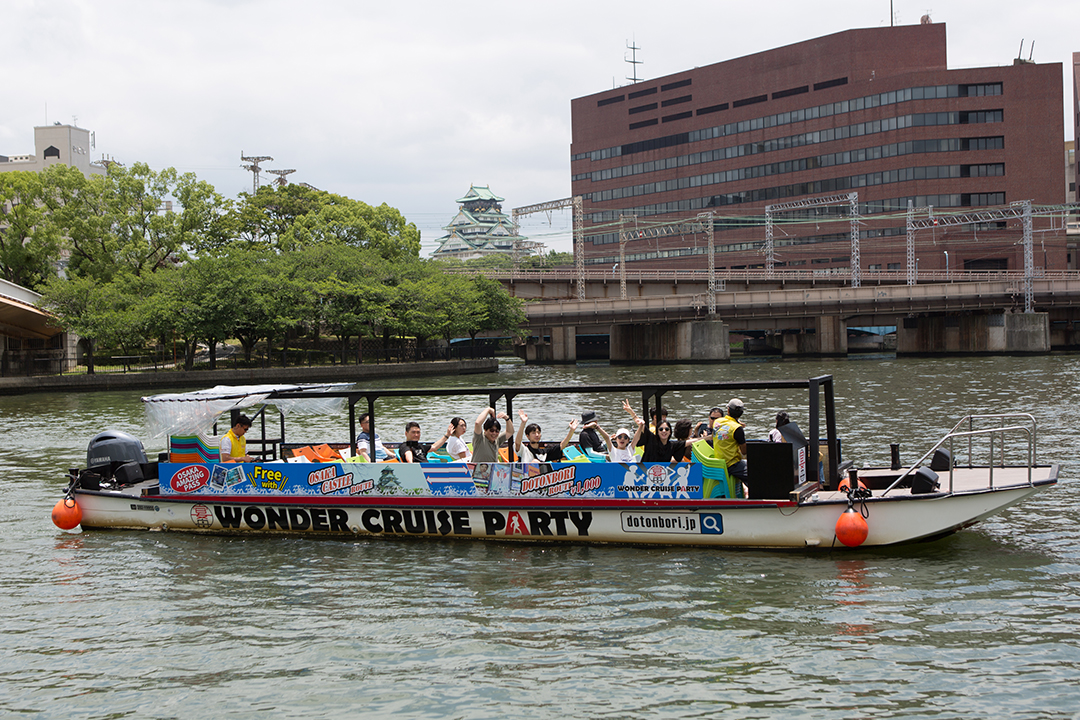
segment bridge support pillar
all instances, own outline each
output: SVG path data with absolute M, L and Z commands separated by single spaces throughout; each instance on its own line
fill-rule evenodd
M 937 315 L 904 318 L 897 328 L 897 355 L 1044 354 L 1050 352 L 1050 326 L 1048 313 L 992 313 L 986 314 Z
M 609 358 L 611 363 L 648 363 L 658 361 L 698 362 L 730 362 L 730 348 L 728 326 L 721 321 L 688 321 L 675 323 L 639 325 L 612 325 L 610 329 Z
M 527 339 L 525 345 L 516 349 L 516 353 L 528 363 L 546 364 L 563 363 L 575 363 L 577 358 L 576 337 L 576 328 L 572 325 L 541 329 L 538 337 L 531 337 Z M 544 339 L 549 336 L 550 341 Z
M 781 353 L 785 356 L 846 356 L 848 351 L 847 336 L 847 325 L 844 319 L 833 316 L 821 316 L 814 319 L 812 332 L 790 333 L 774 336 L 779 341 Z

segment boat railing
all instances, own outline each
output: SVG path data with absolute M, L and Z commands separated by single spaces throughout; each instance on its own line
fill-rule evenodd
M 950 494 L 954 492 L 955 451 L 957 441 L 963 442 L 966 438 L 967 450 L 967 468 L 974 468 L 974 438 L 981 437 L 988 437 L 988 489 L 994 489 L 995 449 L 995 438 L 1001 436 L 997 446 L 1000 450 L 997 467 L 1006 468 L 1006 441 L 1010 436 L 1021 435 L 1026 439 L 1026 455 L 1027 485 L 1033 485 L 1033 469 L 1036 463 L 1036 422 L 1032 415 L 1025 413 L 1010 413 L 1004 414 L 965 416 L 946 434 L 884 490 L 881 494 L 885 495 L 900 485 L 902 481 L 909 477 L 941 448 L 947 443 L 950 456 L 948 490 Z M 974 429 L 974 421 L 987 419 L 1004 420 L 1012 418 L 1024 418 L 1030 422 L 1022 425 L 1000 425 L 990 428 Z M 969 430 L 959 430 L 966 424 Z
M 1010 421 L 1021 418 L 1026 421 L 1025 426 L 1030 425 L 1032 463 L 1037 465 L 1036 429 L 1037 425 L 1034 416 L 1029 413 L 1002 413 L 998 414 L 982 414 L 965 416 L 953 427 L 950 433 L 957 433 L 966 423 L 968 432 L 975 431 L 975 422 L 988 420 L 998 422 Z M 970 468 L 972 461 L 972 436 L 968 435 L 968 462 Z M 1004 442 L 1001 443 L 1002 463 L 1003 465 L 1005 449 Z

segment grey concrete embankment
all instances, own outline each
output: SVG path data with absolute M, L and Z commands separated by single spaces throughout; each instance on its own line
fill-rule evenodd
M 306 367 L 202 370 L 190 372 L 174 371 L 115 373 L 88 375 L 13 377 L 0 377 L 0 396 L 41 392 L 72 392 L 114 390 L 166 390 L 179 387 L 211 387 L 217 385 L 234 385 L 280 383 L 353 382 L 424 376 L 434 378 L 467 374 L 497 372 L 498 358 L 486 359 L 371 365 L 346 365 Z

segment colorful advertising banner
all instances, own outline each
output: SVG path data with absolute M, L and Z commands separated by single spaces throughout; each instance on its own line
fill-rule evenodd
M 703 478 L 702 467 L 699 463 L 621 463 L 427 464 L 375 463 L 316 464 L 276 462 L 233 464 L 161 463 L 159 467 L 160 493 L 168 495 L 274 496 L 279 495 L 334 496 L 471 496 L 482 495 L 506 497 L 547 498 L 599 497 L 614 498 L 672 498 L 695 499 L 727 496 L 725 479 Z

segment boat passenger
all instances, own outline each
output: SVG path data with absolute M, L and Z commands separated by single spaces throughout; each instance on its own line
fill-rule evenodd
M 682 443 L 684 450 L 682 457 L 676 458 L 680 461 L 692 461 L 692 442 L 690 441 L 691 421 L 686 419 L 676 421 L 672 431 L 673 443 Z
M 539 425 L 535 423 L 527 424 L 528 416 L 524 411 L 519 411 L 520 424 L 515 441 L 514 448 L 520 462 L 557 462 L 563 459 L 563 451 L 570 443 L 576 428 L 576 421 L 572 420 L 567 433 L 558 448 L 548 447 L 541 443 L 542 430 Z M 527 439 L 523 445 L 522 441 L 522 435 Z
M 666 421 L 669 413 L 667 408 L 660 406 L 650 409 L 650 419 L 649 430 L 655 433 L 657 425 L 657 418 L 659 417 L 661 421 Z
M 787 442 L 779 429 L 780 428 L 790 423 L 789 415 L 783 411 L 777 413 L 776 420 L 776 424 L 774 428 L 770 430 L 768 437 L 768 442 L 780 443 Z
M 612 446 L 609 455 L 610 462 L 623 463 L 637 463 L 637 457 L 633 449 L 636 445 L 637 440 L 640 436 L 640 425 L 637 431 L 632 437 L 628 429 L 623 428 L 619 428 L 611 438 Z
M 467 423 L 462 417 L 455 417 L 451 420 L 447 430 L 442 437 L 434 442 L 429 449 L 429 453 L 436 451 L 445 444 L 447 454 L 449 454 L 453 462 L 468 462 L 470 458 L 467 444 L 461 438 L 467 430 Z
M 582 450 L 588 449 L 601 454 L 606 451 L 606 445 L 601 439 L 596 429 L 596 413 L 590 410 L 582 412 L 581 421 L 582 430 L 579 434 L 578 443 Z
M 419 423 L 411 421 L 405 425 L 406 439 L 398 448 L 398 458 L 401 462 L 408 463 L 422 463 L 427 462 L 426 452 L 420 444 L 421 429 Z
M 252 424 L 251 419 L 245 414 L 240 413 L 237 417 L 236 422 L 233 426 L 221 440 L 219 445 L 220 457 L 220 463 L 254 462 L 255 458 L 247 454 L 245 434 Z
M 739 478 L 743 482 L 747 481 L 746 444 L 744 426 L 739 420 L 744 411 L 744 404 L 739 398 L 733 398 L 728 402 L 726 415 L 715 424 L 713 442 L 715 456 L 725 462 L 728 475 Z
M 473 462 L 482 463 L 496 463 L 500 461 L 498 450 L 501 443 L 511 438 L 513 433 L 512 421 L 506 413 L 502 412 L 496 413 L 495 409 L 488 407 L 479 414 L 474 424 L 473 443 Z M 501 433 L 501 424 L 498 419 L 506 419 L 507 429 L 505 433 Z
M 639 428 L 641 440 L 639 442 L 644 448 L 641 458 L 642 462 L 680 462 L 684 460 L 686 449 L 686 441 L 672 441 L 672 426 L 668 421 L 661 419 L 654 434 L 637 415 L 627 400 L 624 400 L 623 407 L 631 416 Z
M 710 411 L 707 419 L 700 422 L 695 426 L 692 435 L 693 438 L 710 438 L 712 435 L 712 428 L 716 421 L 723 417 L 724 413 L 723 409 L 719 407 L 713 407 Z
M 359 423 L 361 431 L 357 436 L 356 441 L 357 447 L 362 446 L 368 449 L 368 455 L 371 452 L 370 447 L 371 440 L 370 433 L 370 413 L 364 413 L 360 416 Z M 379 435 L 375 432 L 374 439 L 375 462 L 379 462 L 384 461 L 390 457 L 390 453 L 382 443 Z

